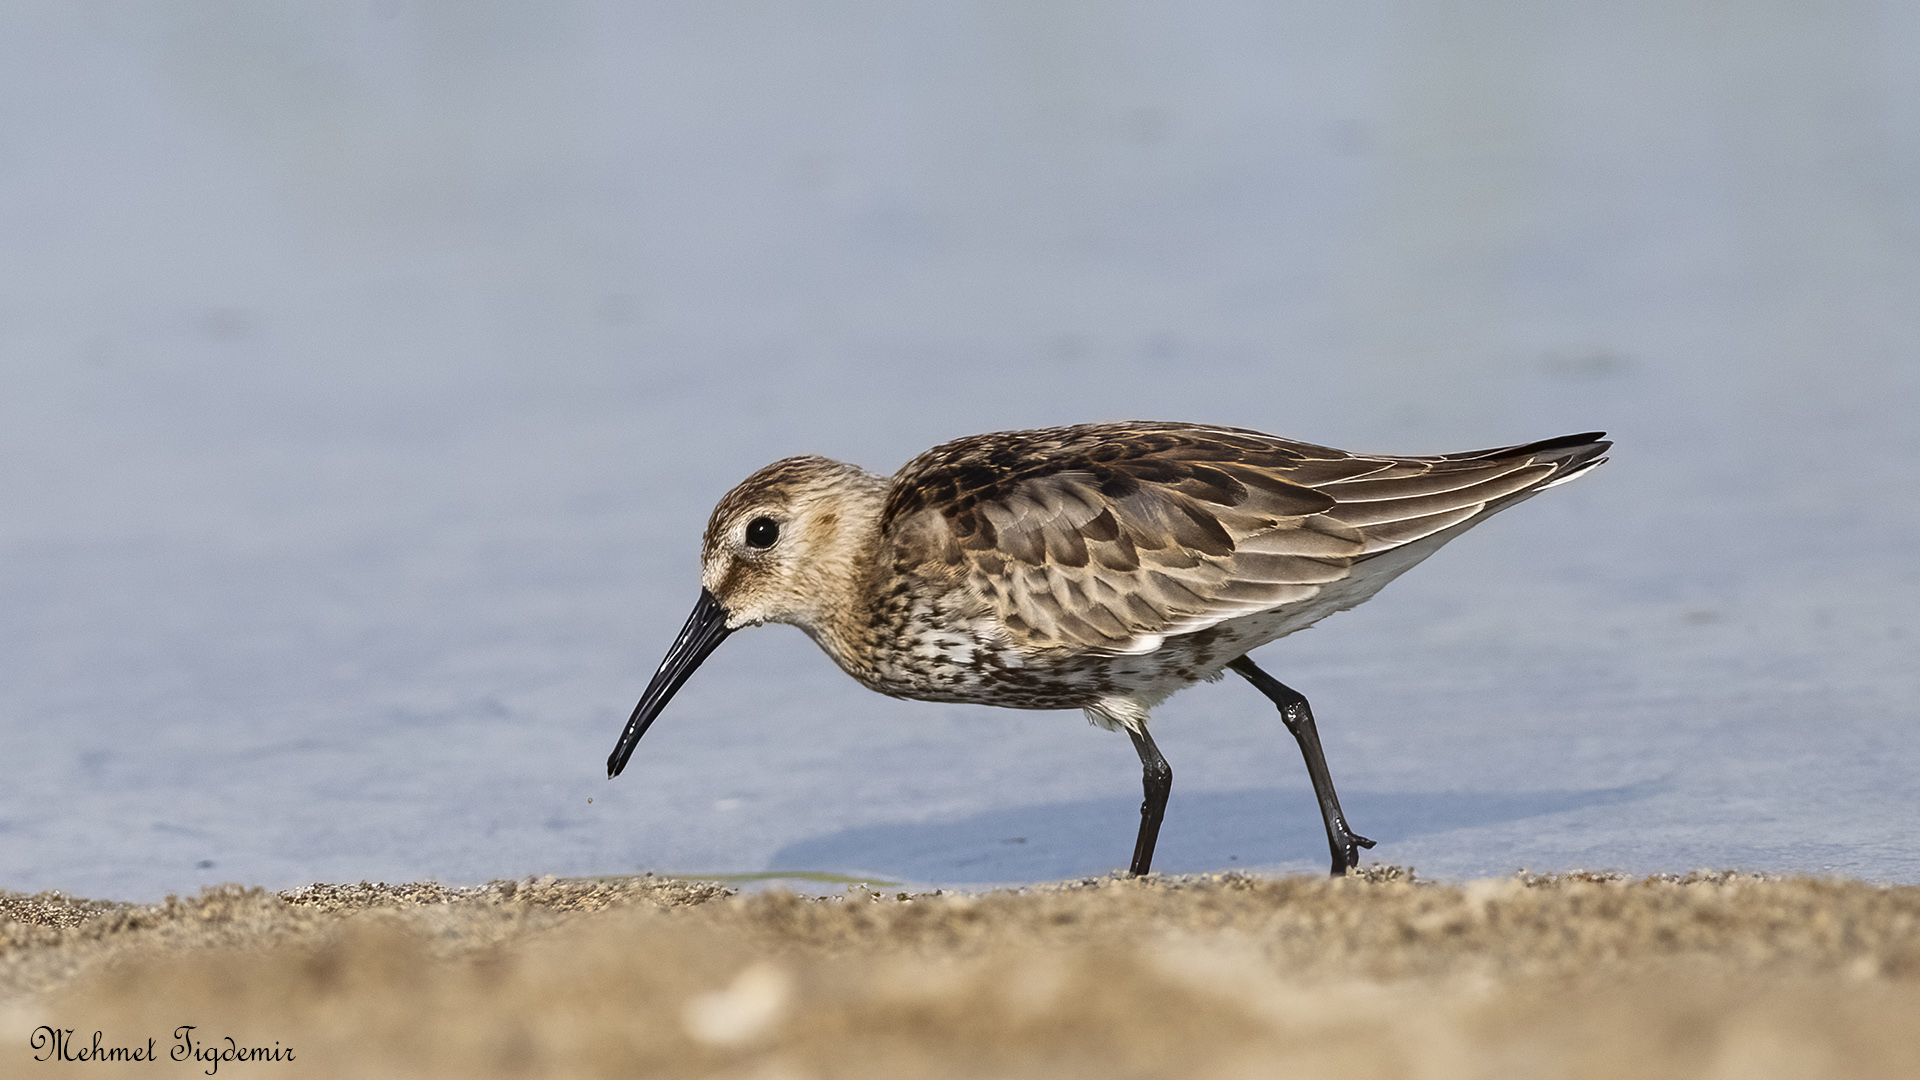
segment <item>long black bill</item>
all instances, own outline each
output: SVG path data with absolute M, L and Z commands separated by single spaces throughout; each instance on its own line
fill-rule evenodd
M 732 631 L 726 624 L 727 612 L 707 589 L 703 588 L 694 610 L 637 705 L 608 761 L 609 778 L 620 775 L 645 731 L 695 670 Z

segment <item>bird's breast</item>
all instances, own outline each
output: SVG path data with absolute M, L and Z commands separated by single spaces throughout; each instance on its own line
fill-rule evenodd
M 1154 702 L 1190 683 L 1211 677 L 1248 647 L 1231 626 L 1167 638 L 1161 648 L 1146 654 L 1112 654 L 1081 648 L 1020 646 L 992 611 L 962 590 L 921 589 L 897 589 L 877 598 L 860 633 L 846 633 L 838 643 L 819 636 L 820 643 L 844 670 L 872 689 L 895 697 L 1029 709 L 1082 709 L 1119 695 Z

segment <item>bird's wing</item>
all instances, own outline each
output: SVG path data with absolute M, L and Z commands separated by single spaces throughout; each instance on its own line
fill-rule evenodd
M 1231 619 L 1308 599 L 1366 558 L 1465 522 L 1556 478 L 1593 465 L 1604 445 L 1585 435 L 1498 450 L 1425 458 L 1363 456 L 1243 430 L 1156 423 L 1125 423 L 974 436 L 936 447 L 907 464 L 894 479 L 881 525 L 897 547 L 912 547 L 912 561 L 941 568 L 964 582 L 995 613 L 1013 641 L 1029 649 L 1069 647 L 1121 654 L 1153 651 L 1167 635 L 1195 632 Z

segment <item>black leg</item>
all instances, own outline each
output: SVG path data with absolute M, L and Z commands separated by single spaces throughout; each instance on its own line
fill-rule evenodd
M 1171 789 L 1172 771 L 1145 730 L 1129 729 L 1129 733 L 1142 762 L 1144 797 L 1141 809 L 1141 822 L 1130 872 L 1134 876 L 1143 876 L 1149 872 L 1153 853 Z
M 1309 704 L 1304 696 L 1264 672 L 1246 655 L 1227 665 L 1230 669 L 1243 676 L 1276 704 L 1288 729 L 1295 737 L 1303 754 L 1325 823 L 1332 856 L 1332 874 L 1338 876 L 1358 864 L 1358 848 L 1373 848 L 1376 842 L 1351 831 L 1342 812 L 1325 760 Z

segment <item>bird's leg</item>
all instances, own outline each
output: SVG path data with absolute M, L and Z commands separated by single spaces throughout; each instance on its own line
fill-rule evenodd
M 1351 831 L 1342 812 L 1326 763 L 1308 701 L 1303 695 L 1275 679 L 1257 666 L 1249 656 L 1243 656 L 1226 666 L 1245 678 L 1276 704 L 1288 729 L 1295 737 L 1303 754 L 1325 823 L 1332 857 L 1332 874 L 1338 876 L 1358 864 L 1358 848 L 1373 848 L 1376 842 Z
M 1171 788 L 1172 771 L 1144 727 L 1137 729 L 1129 727 L 1128 732 L 1142 762 L 1144 797 L 1141 809 L 1141 822 L 1130 871 L 1131 876 L 1142 876 L 1148 873 Z

